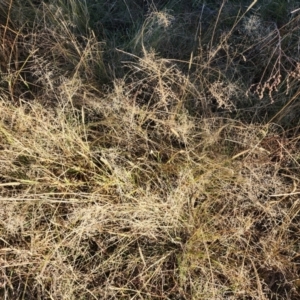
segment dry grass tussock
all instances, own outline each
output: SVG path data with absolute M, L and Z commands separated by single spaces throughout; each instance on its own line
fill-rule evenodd
M 43 20 L 37 12 L 33 32 L 16 33 L 8 22 L 0 30 L 1 36 L 16 42 L 0 49 L 2 55 L 0 97 L 0 295 L 2 299 L 255 299 L 300 299 L 300 217 L 300 182 L 299 124 L 289 129 L 273 122 L 249 123 L 230 116 L 229 112 L 241 102 L 233 100 L 242 94 L 243 88 L 232 83 L 229 49 L 227 60 L 222 56 L 207 56 L 210 49 L 192 55 L 183 68 L 172 59 L 163 58 L 142 42 L 137 54 L 119 50 L 118 55 L 126 58 L 124 76 L 117 79 L 109 73 L 116 68 L 106 61 L 104 43 L 99 43 L 91 31 L 80 40 L 72 25 L 62 22 L 60 27 L 54 26 L 57 15 L 65 18 L 63 12 L 45 4 L 42 8 L 56 11 Z M 293 100 L 284 104 L 274 120 L 281 120 L 286 111 L 300 106 Z M 290 73 L 290 92 L 296 95 L 297 73 Z M 225 116 L 209 106 L 211 98 L 229 114 Z M 147 32 L 145 26 L 133 40 L 134 48 Z M 53 27 L 43 28 L 41 21 L 53 23 Z M 17 45 L 23 52 L 14 57 Z M 11 65 L 18 58 L 20 63 Z M 38 47 L 41 40 L 44 48 Z

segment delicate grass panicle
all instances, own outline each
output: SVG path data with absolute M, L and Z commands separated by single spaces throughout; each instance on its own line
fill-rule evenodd
M 37 1 L 3 0 L 0 7 L 0 202 L 0 298 L 8 300 L 23 299 L 213 299 L 300 299 L 300 221 L 299 50 L 299 1 L 178 1 L 79 1 L 75 0 Z

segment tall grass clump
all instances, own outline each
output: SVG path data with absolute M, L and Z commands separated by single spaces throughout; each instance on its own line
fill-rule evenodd
M 235 299 L 300 299 L 299 237 L 300 179 L 299 93 L 299 75 L 298 46 L 299 17 L 296 12 L 298 1 L 281 2 L 235 1 L 217 3 L 213 1 L 117 1 L 30 1 L 4 0 L 0 10 L 1 59 L 0 84 L 0 297 L 4 299 Z

